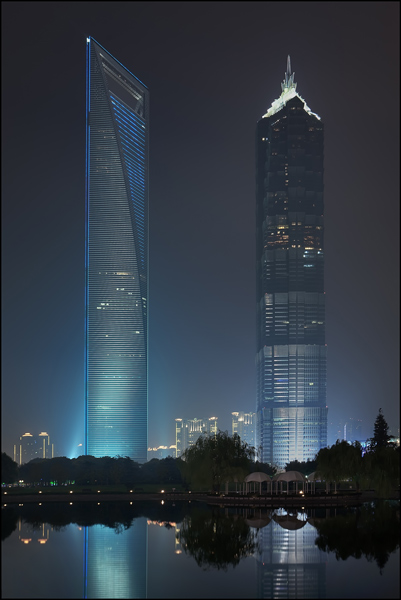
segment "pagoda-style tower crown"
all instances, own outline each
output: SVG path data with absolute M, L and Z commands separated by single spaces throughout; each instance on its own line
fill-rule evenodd
M 281 84 L 282 93 L 278 99 L 274 100 L 271 106 L 263 117 L 270 117 L 282 109 L 286 105 L 288 101 L 297 96 L 304 104 L 304 109 L 307 113 L 317 117 L 320 121 L 320 118 L 317 114 L 313 113 L 304 100 L 296 91 L 297 84 L 294 81 L 295 73 L 291 73 L 291 64 L 290 57 L 288 54 L 287 61 L 287 68 L 284 80 Z

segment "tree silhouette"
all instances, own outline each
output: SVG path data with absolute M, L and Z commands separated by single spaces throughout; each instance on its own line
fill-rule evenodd
M 1 483 L 11 484 L 17 482 L 19 477 L 18 464 L 14 461 L 4 452 L 2 453 L 1 468 Z
M 237 434 L 229 436 L 227 432 L 219 431 L 216 436 L 201 435 L 193 446 L 189 448 L 184 452 L 181 466 L 184 478 L 197 486 L 219 491 L 222 484 L 228 481 L 243 481 L 244 477 L 251 471 L 251 464 L 255 453 L 254 448 L 243 442 Z
M 382 409 L 380 408 L 374 424 L 374 435 L 371 439 L 371 449 L 374 450 L 381 448 L 387 447 L 391 439 L 391 435 L 388 435 L 388 431 L 389 427 L 382 413 Z
M 328 487 L 329 483 L 335 481 L 335 491 L 338 482 L 350 479 L 356 482 L 357 489 L 359 489 L 362 473 L 362 451 L 360 443 L 349 444 L 345 441 L 338 441 L 333 446 L 321 449 L 317 455 L 317 470 L 321 477 L 326 480 L 326 486 Z
M 308 459 L 307 461 L 300 462 L 297 460 L 293 460 L 286 464 L 285 469 L 287 471 L 300 471 L 303 475 L 308 476 L 317 469 L 317 461 Z
M 385 498 L 391 497 L 393 490 L 399 488 L 400 478 L 400 448 L 386 447 L 380 447 L 373 451 L 367 452 L 363 458 L 363 467 L 367 488 L 373 488 L 378 496 Z

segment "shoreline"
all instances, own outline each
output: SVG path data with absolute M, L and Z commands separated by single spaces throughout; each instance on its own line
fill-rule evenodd
M 285 494 L 248 497 L 244 496 L 218 496 L 199 493 L 177 493 L 171 492 L 163 493 L 107 493 L 87 494 L 83 493 L 63 494 L 26 494 L 22 495 L 2 493 L 2 506 L 12 504 L 62 502 L 74 503 L 87 502 L 124 502 L 128 501 L 135 502 L 196 501 L 205 503 L 211 506 L 220 506 L 224 507 L 235 506 L 274 507 L 291 506 L 295 507 L 340 506 L 355 506 L 379 498 L 375 492 L 362 492 L 351 494 L 330 494 L 299 496 Z M 388 499 L 400 499 L 400 492 L 396 492 Z

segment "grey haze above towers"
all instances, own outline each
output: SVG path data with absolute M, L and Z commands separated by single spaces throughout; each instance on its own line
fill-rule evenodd
M 140 462 L 147 461 L 148 386 L 147 382 L 148 360 L 148 195 L 149 93 L 145 85 L 124 67 L 92 38 L 87 37 L 87 144 L 86 167 L 86 240 L 85 393 L 85 453 L 96 457 L 122 455 Z
M 259 459 L 283 467 L 290 461 L 313 459 L 318 451 L 327 444 L 326 369 L 324 273 L 323 204 L 323 125 L 319 116 L 313 113 L 298 93 L 288 56 L 287 67 L 280 97 L 274 101 L 268 111 L 258 122 L 256 134 L 256 249 L 257 271 L 257 447 L 260 451 Z

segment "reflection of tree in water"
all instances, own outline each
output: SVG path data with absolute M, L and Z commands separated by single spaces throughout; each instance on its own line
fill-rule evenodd
M 2 507 L 1 516 L 1 540 L 4 541 L 8 537 L 15 531 L 17 527 L 18 515 L 17 510 L 12 506 L 8 506 L 6 507 Z
M 234 567 L 239 564 L 240 560 L 253 554 L 257 547 L 254 535 L 243 518 L 237 515 L 225 515 L 219 511 L 210 509 L 206 511 L 200 510 L 194 510 L 190 517 L 186 517 L 177 536 L 185 552 L 193 557 L 199 566 L 206 570 L 211 567 L 218 569 L 226 570 L 230 566 Z
M 399 510 L 399 502 L 379 501 L 355 509 L 347 514 L 313 522 L 319 534 L 315 542 L 319 549 L 330 552 L 334 552 L 337 560 L 346 560 L 350 557 L 359 558 L 363 555 L 370 561 L 375 560 L 381 573 L 390 556 L 399 546 L 400 535 L 399 528 L 400 515 Z

